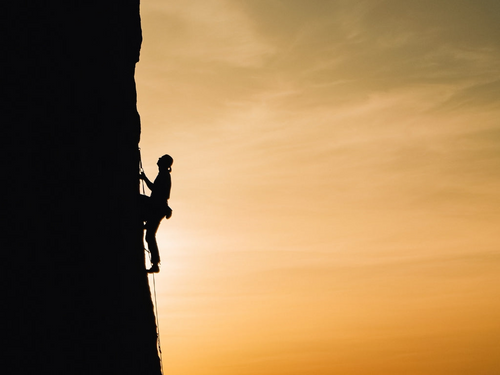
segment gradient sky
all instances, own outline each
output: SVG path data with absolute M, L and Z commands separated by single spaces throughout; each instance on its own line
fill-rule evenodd
M 154 179 L 158 157 L 168 152 L 173 158 L 172 219 L 163 222 L 157 234 L 163 264 L 156 280 L 164 369 L 168 375 L 391 375 L 491 375 L 500 373 L 500 6 L 499 0 L 142 0 L 141 12 L 144 40 L 136 76 L 142 127 L 141 147 L 146 174 Z

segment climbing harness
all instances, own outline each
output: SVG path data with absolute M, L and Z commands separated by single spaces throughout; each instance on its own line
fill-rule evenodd
M 155 321 L 156 325 L 157 341 L 157 349 L 159 357 L 161 374 L 163 375 L 163 367 L 162 354 L 160 336 L 160 328 L 159 321 L 158 308 L 156 292 L 155 277 L 154 273 L 152 273 L 153 283 L 154 307 Z M 138 149 L 139 155 L 139 173 L 143 173 L 144 171 L 142 164 L 140 148 Z M 142 190 L 144 196 L 145 194 L 144 180 L 141 179 L 142 185 Z M 148 252 L 150 261 L 151 263 L 151 253 L 148 249 L 144 248 L 145 251 Z

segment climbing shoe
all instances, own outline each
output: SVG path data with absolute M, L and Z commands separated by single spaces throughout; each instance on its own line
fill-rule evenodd
M 158 273 L 159 271 L 159 266 L 157 264 L 153 264 L 150 269 L 147 270 L 147 273 Z

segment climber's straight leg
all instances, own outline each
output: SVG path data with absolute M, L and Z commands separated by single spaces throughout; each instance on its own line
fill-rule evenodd
M 156 239 L 156 233 L 161 221 L 164 216 L 155 216 L 157 217 L 152 217 L 147 221 L 145 226 L 146 232 L 145 238 L 148 245 L 148 248 L 151 254 L 151 262 L 153 267 L 155 266 L 157 267 L 160 262 L 159 250 Z

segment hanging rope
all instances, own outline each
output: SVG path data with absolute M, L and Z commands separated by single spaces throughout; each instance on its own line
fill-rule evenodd
M 152 273 L 153 281 L 153 286 L 154 306 L 154 310 L 156 327 L 157 331 L 156 330 L 157 336 L 157 349 L 159 357 L 161 374 L 163 375 L 163 367 L 162 352 L 161 347 L 160 332 L 159 319 L 158 308 L 156 292 L 155 277 L 154 273 Z M 149 254 L 149 258 L 151 262 L 151 254 L 149 250 L 145 248 L 143 249 Z
M 162 354 L 160 336 L 160 330 L 159 321 L 158 308 L 156 294 L 155 280 L 155 276 L 153 272 L 153 285 L 155 305 L 155 315 L 156 319 L 157 335 L 157 344 L 159 356 L 161 373 L 163 375 L 163 367 Z

